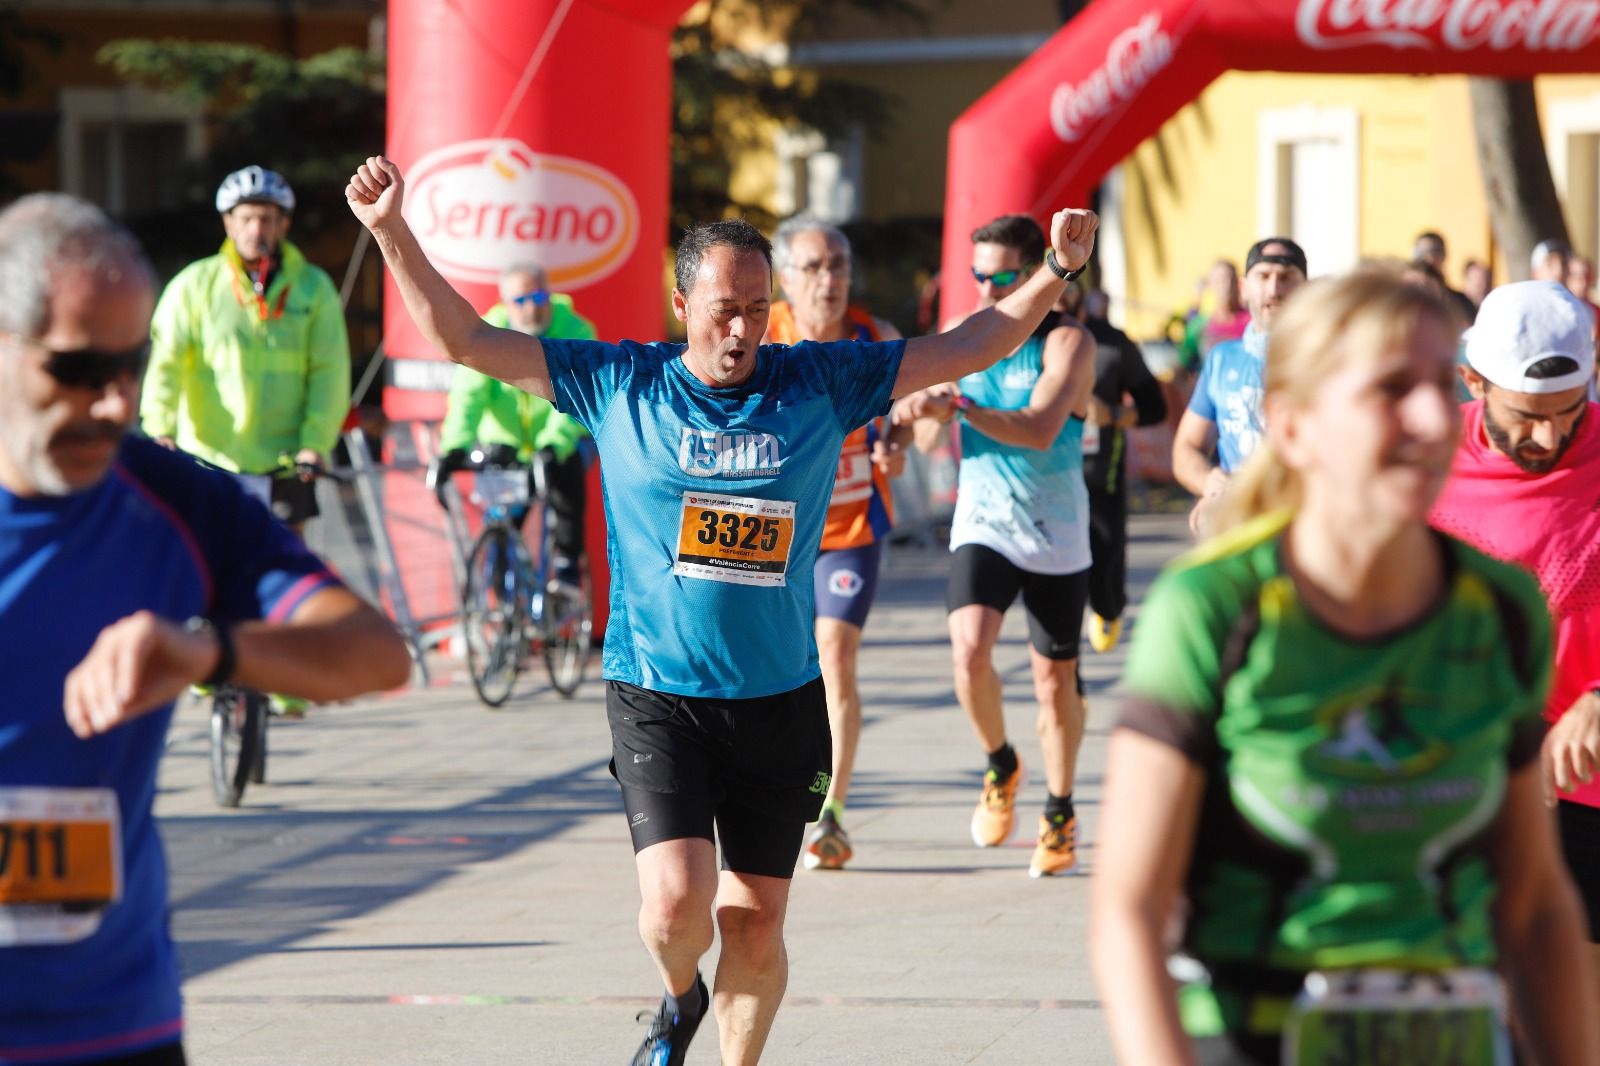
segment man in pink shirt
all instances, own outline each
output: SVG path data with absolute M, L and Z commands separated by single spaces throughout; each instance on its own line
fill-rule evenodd
M 1547 797 L 1558 809 L 1563 849 L 1589 915 L 1592 958 L 1600 964 L 1600 861 L 1600 629 L 1600 421 L 1588 394 L 1594 366 L 1593 326 L 1589 309 L 1558 282 L 1530 281 L 1498 287 L 1486 297 L 1466 338 L 1466 364 L 1459 369 L 1474 399 L 1463 406 L 1463 432 L 1450 479 L 1434 510 L 1433 524 L 1497 557 L 1521 564 L 1537 574 L 1556 623 L 1556 668 L 1545 716 L 1551 725 L 1542 748 Z M 1471 637 L 1463 634 L 1467 654 L 1502 654 L 1500 648 L 1470 649 Z

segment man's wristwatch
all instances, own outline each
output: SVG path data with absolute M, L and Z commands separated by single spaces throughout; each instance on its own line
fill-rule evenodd
M 1074 280 L 1083 274 L 1087 267 L 1087 262 L 1075 270 L 1068 270 L 1062 266 L 1056 256 L 1053 247 L 1046 252 L 1045 262 L 1048 268 L 1061 280 L 1069 282 Z
M 226 683 L 231 679 L 236 667 L 236 650 L 230 633 L 227 627 L 203 616 L 197 616 L 189 619 L 183 627 L 187 631 L 211 636 L 217 643 L 219 652 L 217 662 L 209 675 L 199 683 L 207 687 L 216 687 Z
M 954 408 L 957 413 L 964 413 L 974 406 L 973 401 L 967 396 L 963 394 L 958 394 L 954 397 L 953 404 Z

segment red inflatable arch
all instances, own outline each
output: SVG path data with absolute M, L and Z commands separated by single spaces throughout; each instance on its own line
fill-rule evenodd
M 1025 211 L 1043 220 L 1061 206 L 1083 206 L 1097 181 L 1217 77 L 1229 69 L 1330 73 L 1480 74 L 1521 79 L 1547 73 L 1600 72 L 1600 0 L 1152 0 L 1140 3 L 1097 0 L 957 120 L 950 132 L 943 254 L 942 317 L 970 310 L 976 297 L 968 278 L 971 231 L 1001 213 Z
M 435 265 L 482 311 L 495 302 L 498 271 L 518 261 L 536 260 L 547 266 L 554 289 L 573 294 L 579 311 L 595 321 L 605 339 L 655 337 L 661 329 L 661 252 L 669 193 L 670 35 L 690 0 L 389 0 L 388 152 L 408 177 L 405 213 Z M 428 388 L 448 379 L 434 368 L 439 357 L 415 331 L 392 284 L 386 280 L 384 332 L 387 353 L 395 362 L 389 413 L 398 417 L 440 417 L 443 398 Z
M 389 0 L 388 153 L 407 176 L 405 213 L 433 263 L 481 312 L 497 301 L 497 276 L 503 267 L 532 260 L 546 266 L 554 289 L 572 294 L 579 311 L 596 322 L 603 339 L 651 339 L 661 332 L 661 255 L 669 194 L 670 35 L 690 0 Z M 456 592 L 436 505 L 414 477 L 387 482 L 383 506 L 413 616 L 436 619 L 454 614 Z M 384 406 L 395 419 L 439 419 L 452 367 L 416 331 L 390 278 L 385 275 L 384 338 L 394 373 Z M 587 529 L 588 551 L 595 588 L 597 633 L 604 626 L 607 588 L 605 532 L 597 473 L 591 475 Z

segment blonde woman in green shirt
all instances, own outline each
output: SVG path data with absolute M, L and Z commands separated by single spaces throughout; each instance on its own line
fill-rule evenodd
M 526 464 L 538 457 L 544 462 L 550 507 L 555 515 L 553 577 L 575 585 L 579 583 L 579 563 L 583 550 L 586 497 L 585 465 L 580 443 L 590 436 L 575 420 L 559 412 L 548 401 L 461 365 L 455 368 L 440 436 L 440 474 L 463 468 L 473 447 L 498 448 Z M 575 312 L 570 295 L 550 292 L 546 271 L 536 264 L 517 264 L 503 271 L 499 281 L 500 301 L 482 317 L 493 325 L 551 339 L 597 339 L 593 323 Z
M 1123 716 L 1110 744 L 1093 895 L 1091 950 L 1120 1063 L 1252 1066 L 1406 1063 L 1510 1064 L 1501 986 L 1508 988 L 1531 1063 L 1588 1066 L 1600 1061 L 1600 1038 L 1579 903 L 1565 872 L 1540 785 L 1541 715 L 1552 662 L 1550 615 L 1531 576 L 1430 528 L 1428 512 L 1449 474 L 1461 420 L 1454 399 L 1455 322 L 1440 299 L 1383 274 L 1360 274 L 1297 292 L 1274 327 L 1265 373 L 1266 435 L 1223 499 L 1225 532 L 1166 569 L 1140 609 L 1126 673 Z

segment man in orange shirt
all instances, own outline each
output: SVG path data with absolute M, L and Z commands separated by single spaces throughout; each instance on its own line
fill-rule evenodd
M 883 541 L 894 520 L 888 479 L 900 473 L 905 464 L 904 445 L 911 435 L 911 425 L 894 424 L 898 407 L 888 418 L 862 427 L 850 435 L 843 445 L 814 575 L 815 629 L 832 735 L 832 779 L 820 819 L 808 835 L 801 860 L 807 869 L 841 869 L 854 853 L 841 823 L 861 728 L 861 704 L 857 681 L 857 660 L 865 621 L 875 594 Z M 794 344 L 804 340 L 891 340 L 901 336 L 892 325 L 849 303 L 851 253 L 848 240 L 838 228 L 804 214 L 785 221 L 775 234 L 773 254 L 785 300 L 773 304 L 764 343 Z

